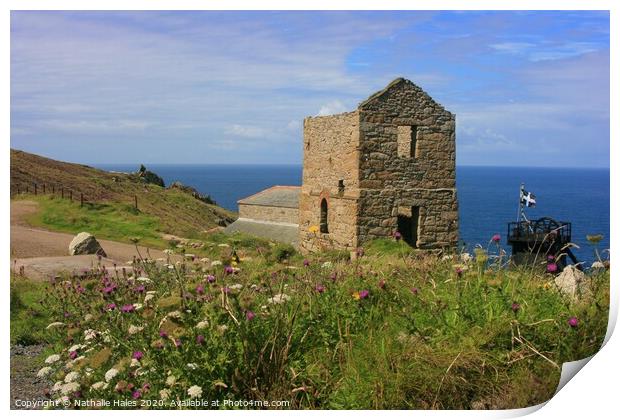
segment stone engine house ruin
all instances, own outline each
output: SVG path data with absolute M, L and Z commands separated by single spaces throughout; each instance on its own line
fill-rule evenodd
M 445 109 L 411 81 L 399 78 L 360 104 L 355 111 L 329 116 L 308 117 L 304 120 L 303 159 L 303 178 L 301 187 L 274 187 L 239 201 L 239 220 L 227 228 L 228 232 L 242 231 L 294 243 L 302 250 L 310 251 L 322 248 L 353 249 L 371 239 L 392 236 L 398 231 L 410 246 L 427 249 L 456 247 L 458 238 L 458 209 L 455 174 L 455 115 Z

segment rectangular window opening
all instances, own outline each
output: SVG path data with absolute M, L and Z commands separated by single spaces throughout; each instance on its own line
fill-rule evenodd
M 405 158 L 417 158 L 419 154 L 417 137 L 418 137 L 418 126 L 397 126 L 397 137 L 398 157 Z

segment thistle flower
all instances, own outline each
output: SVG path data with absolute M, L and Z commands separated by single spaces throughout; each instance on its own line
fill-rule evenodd
M 110 303 L 106 305 L 106 310 L 111 311 L 116 309 L 116 304 L 114 303 Z
M 168 335 L 164 330 L 160 330 L 159 332 L 159 336 L 163 338 L 167 338 L 168 336 Z
M 248 321 L 252 321 L 255 317 L 256 316 L 254 312 L 249 310 L 247 310 L 245 316 L 246 314 L 246 320 Z
M 359 293 L 359 298 L 361 299 L 365 299 L 369 297 L 369 291 L 367 290 L 361 290 Z
M 570 327 L 575 328 L 578 326 L 579 322 L 578 318 L 573 316 L 568 319 L 568 321 L 567 321 Z
M 517 313 L 520 309 L 520 304 L 516 302 L 513 302 L 511 306 L 512 311 L 515 313 Z
M 402 236 L 400 232 L 398 231 L 396 231 L 393 236 L 396 241 L 400 241 L 402 238 Z
M 216 280 L 215 276 L 214 276 L 210 274 L 206 276 L 206 280 L 210 283 L 214 283 Z
M 204 344 L 205 340 L 205 339 L 204 335 L 198 335 L 196 339 L 197 344 L 201 345 Z
M 412 289 L 411 287 L 411 292 L 415 295 L 417 295 L 419 293 L 419 289 L 417 287 L 413 287 Z
M 174 342 L 176 348 L 180 348 L 182 344 L 181 340 L 179 339 L 175 339 Z
M 145 286 L 141 284 L 134 288 L 134 292 L 139 293 L 143 293 L 145 290 Z
M 551 262 L 547 264 L 547 272 L 549 273 L 553 273 L 557 272 L 558 268 L 556 263 L 552 262 Z
M 135 308 L 133 304 L 127 304 L 122 306 L 121 311 L 124 313 L 130 313 L 135 311 Z
M 195 290 L 197 294 L 203 294 L 205 290 L 203 285 L 201 284 L 199 284 L 196 288 Z
M 142 391 L 140 390 L 136 390 L 132 393 L 132 397 L 133 399 L 137 399 L 141 398 L 142 394 Z
M 71 351 L 69 354 L 69 356 L 72 360 L 77 358 L 78 356 L 78 355 L 77 351 Z
M 315 287 L 316 292 L 319 293 L 323 293 L 325 291 L 325 287 L 323 285 L 319 284 L 318 283 Z
M 228 275 L 233 274 L 234 270 L 232 266 L 226 266 L 224 271 L 226 272 L 224 273 Z
M 144 355 L 142 351 L 134 351 L 132 355 L 132 358 L 138 360 L 138 361 L 142 359 Z
M 310 261 L 308 259 L 304 259 L 303 264 L 306 268 L 307 267 L 310 265 Z
M 491 239 L 493 242 L 498 243 L 500 242 L 501 238 L 500 234 L 494 234 Z

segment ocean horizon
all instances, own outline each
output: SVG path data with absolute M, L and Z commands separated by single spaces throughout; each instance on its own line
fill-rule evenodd
M 586 239 L 586 235 L 601 234 L 605 237 L 598 246 L 599 250 L 609 249 L 610 199 L 610 168 L 564 168 L 473 166 L 458 165 L 457 170 L 457 195 L 459 203 L 459 241 L 468 252 L 478 245 L 486 248 L 491 237 L 498 232 L 502 238 L 502 246 L 508 249 L 506 243 L 507 223 L 516 220 L 518 209 L 519 189 L 522 182 L 527 190 L 536 195 L 537 206 L 526 210 L 529 220 L 546 216 L 572 224 L 572 241 L 580 247 L 574 251 L 579 260 L 590 262 L 594 260 L 594 249 Z M 203 194 L 209 194 L 220 206 L 237 212 L 237 201 L 273 185 L 301 185 L 302 175 L 302 164 L 144 164 L 147 168 L 163 178 L 167 186 L 176 181 L 195 188 Z M 109 171 L 134 172 L 139 168 L 139 164 L 91 164 L 90 166 Z

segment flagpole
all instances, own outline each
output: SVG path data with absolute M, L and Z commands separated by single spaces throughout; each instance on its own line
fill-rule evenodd
M 522 212 L 522 192 L 524 189 L 524 183 L 521 183 L 520 189 L 519 192 L 519 202 L 517 218 L 517 222 L 520 222 L 520 220 Z

